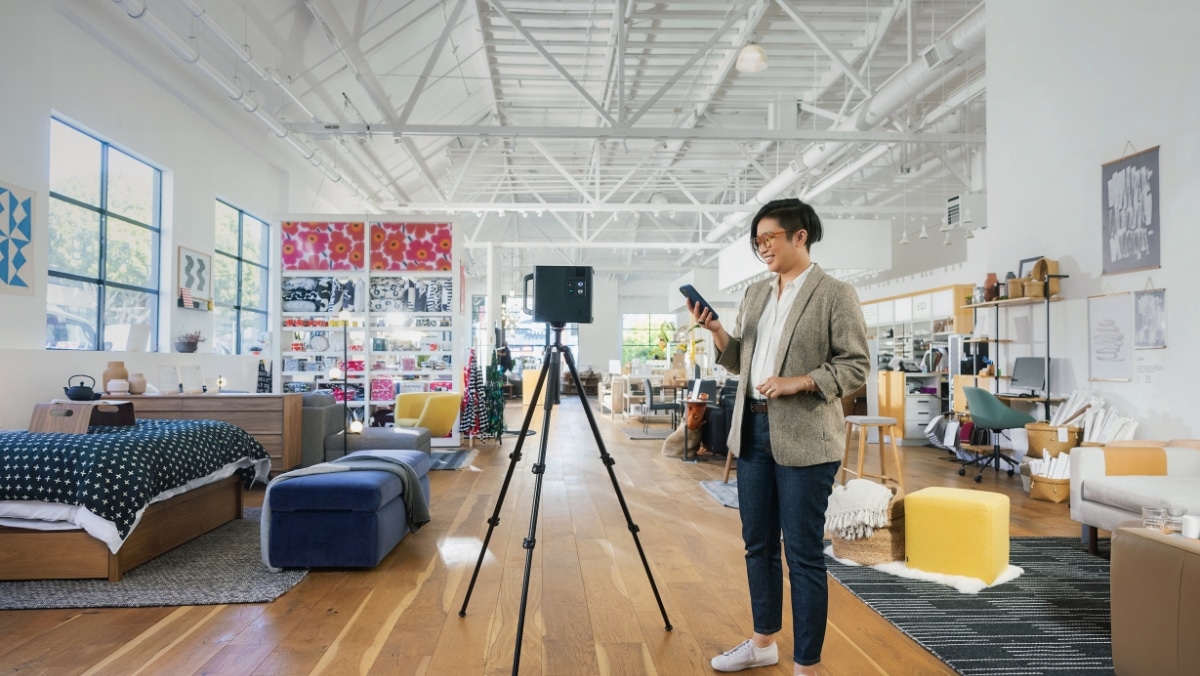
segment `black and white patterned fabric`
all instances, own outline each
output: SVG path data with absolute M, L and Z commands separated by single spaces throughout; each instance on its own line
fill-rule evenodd
M 44 433 L 17 433 L 0 435 L 0 500 L 36 500 L 80 506 L 115 524 L 119 536 L 124 540 L 134 525 L 138 512 L 159 494 L 211 474 L 233 462 L 246 458 L 254 460 L 269 458 L 260 443 L 246 431 L 227 423 L 210 420 L 154 420 L 138 420 L 135 426 L 91 426 L 87 434 Z M 254 481 L 255 468 L 247 467 L 236 471 L 248 487 Z
M 452 311 L 452 280 L 448 277 L 423 278 L 387 277 L 372 277 L 369 284 L 369 310 L 374 311 L 392 311 L 440 313 Z

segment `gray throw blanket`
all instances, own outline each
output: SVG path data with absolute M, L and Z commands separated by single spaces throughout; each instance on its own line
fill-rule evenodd
M 304 476 L 335 472 L 372 470 L 390 472 L 401 480 L 409 530 L 414 533 L 431 519 L 419 478 L 411 466 L 399 459 L 383 453 L 376 454 L 372 451 L 360 451 L 331 461 L 281 474 L 271 481 L 264 496 L 260 526 L 260 545 L 263 564 L 272 572 L 279 572 L 283 569 L 272 567 L 269 562 L 270 525 L 271 517 L 270 496 L 272 488 L 283 481 Z

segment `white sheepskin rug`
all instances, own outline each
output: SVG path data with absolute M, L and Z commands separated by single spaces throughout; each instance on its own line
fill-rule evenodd
M 1024 573 L 1024 569 L 1013 565 L 1008 565 L 1005 571 L 990 585 L 977 578 L 929 572 L 909 567 L 905 562 L 897 561 L 875 565 L 871 567 L 884 573 L 901 577 L 933 582 L 951 587 L 962 593 L 971 594 L 976 594 L 984 589 L 997 586 L 1016 579 Z M 831 545 L 825 548 L 826 555 L 844 565 L 851 566 L 861 566 L 856 562 L 834 556 Z

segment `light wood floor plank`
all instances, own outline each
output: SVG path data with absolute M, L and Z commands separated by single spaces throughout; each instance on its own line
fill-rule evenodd
M 471 468 L 431 473 L 433 522 L 407 538 L 374 570 L 314 570 L 301 584 L 271 604 L 186 608 L 170 622 L 174 608 L 0 611 L 0 662 L 5 672 L 78 674 L 94 667 L 109 673 L 132 673 L 139 660 L 155 660 L 145 673 L 254 674 L 366 673 L 412 675 L 509 674 L 511 669 L 535 477 L 530 473 L 543 441 L 541 431 L 525 440 L 465 618 L 458 616 L 517 438 L 481 445 Z M 625 517 L 578 400 L 564 399 L 552 416 L 521 658 L 521 674 L 712 674 L 708 659 L 744 639 L 752 629 L 738 511 L 719 506 L 697 483 L 721 477 L 722 462 L 687 463 L 660 455 L 661 441 L 630 441 L 620 429 L 641 424 L 596 418 L 616 476 L 674 628 L 666 631 Z M 838 585 L 830 582 L 831 609 L 822 673 L 834 675 L 954 673 Z M 987 471 L 981 484 L 957 475 L 958 464 L 943 450 L 910 446 L 901 449 L 905 481 L 910 492 L 929 485 L 997 491 L 1011 497 L 1011 534 L 1079 536 L 1066 505 L 1032 501 L 1022 492 L 1020 479 Z M 768 676 L 791 674 L 790 619 L 779 637 L 782 664 L 754 672 Z M 247 494 L 247 505 L 261 504 L 261 489 Z M 519 425 L 519 409 L 509 407 L 510 425 Z

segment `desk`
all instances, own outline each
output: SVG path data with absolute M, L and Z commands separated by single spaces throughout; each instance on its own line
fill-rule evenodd
M 1011 405 L 1012 402 L 1027 402 L 1035 404 L 1039 403 L 1043 405 L 1043 409 L 1046 419 L 1050 419 L 1050 406 L 1053 404 L 1060 404 L 1066 400 L 1062 397 L 1024 397 L 996 394 L 996 398 L 1006 403 Z

